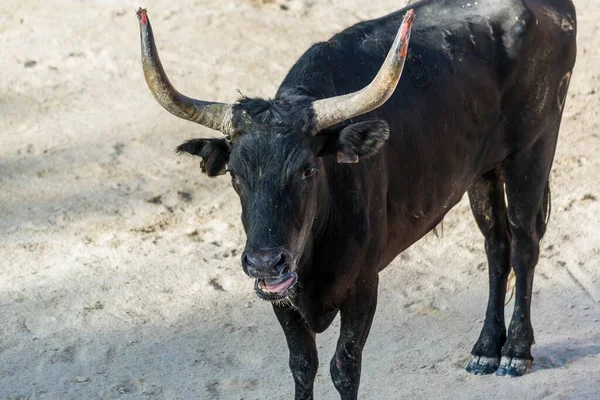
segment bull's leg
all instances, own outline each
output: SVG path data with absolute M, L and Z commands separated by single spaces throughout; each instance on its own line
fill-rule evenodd
M 483 327 L 478 340 L 472 350 L 473 357 L 465 369 L 472 374 L 480 375 L 494 373 L 499 366 L 502 347 L 506 339 L 506 331 L 504 315 L 504 304 L 507 279 L 510 269 L 510 236 L 507 224 L 507 218 L 503 184 L 498 170 L 492 170 L 475 180 L 468 192 L 472 211 L 479 227 L 485 238 L 485 247 L 488 261 L 489 279 L 489 295 L 485 320 Z
M 298 312 L 293 308 L 278 304 L 273 304 L 273 308 L 278 319 L 284 331 L 289 349 L 289 364 L 295 383 L 295 400 L 313 400 L 313 386 L 318 367 L 318 359 L 317 350 L 315 342 L 315 333 L 310 330 Z
M 539 242 L 545 232 L 549 207 L 550 195 L 548 187 L 548 179 L 554 153 L 556 136 L 552 135 L 538 142 L 526 152 L 516 154 L 503 162 L 504 173 L 508 203 L 508 217 L 511 234 L 511 261 L 516 277 L 516 290 L 514 310 L 506 341 L 502 349 L 502 357 L 500 365 L 496 373 L 500 375 L 520 376 L 528 372 L 532 364 L 533 359 L 530 351 L 534 338 L 530 315 L 534 269 L 537 263 L 539 254 Z
M 367 339 L 376 309 L 377 298 L 378 276 L 376 276 L 361 279 L 359 278 L 353 292 L 340 308 L 341 321 L 340 333 L 335 354 L 331 361 L 330 368 L 332 380 L 340 395 L 342 400 L 356 400 L 360 381 L 362 352 Z

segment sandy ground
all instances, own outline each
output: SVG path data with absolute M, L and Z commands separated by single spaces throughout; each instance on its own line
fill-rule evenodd
M 201 176 L 196 160 L 174 156 L 174 147 L 186 138 L 215 135 L 202 127 L 172 117 L 154 101 L 144 83 L 139 60 L 138 24 L 133 11 L 139 4 L 149 8 L 164 65 L 176 86 L 188 94 L 213 100 L 234 101 L 239 93 L 271 96 L 289 68 L 308 46 L 361 19 L 379 16 L 403 6 L 403 1 L 330 0 L 326 1 L 292 0 L 286 1 L 148 0 L 143 4 L 127 1 L 95 0 L 41 2 L 4 0 L 0 4 L 0 392 L 0 399 L 291 399 L 293 390 L 284 337 L 268 304 L 257 299 L 238 262 L 244 239 L 237 200 L 227 178 L 211 179 Z M 536 361 L 533 373 L 519 379 L 469 376 L 463 369 L 481 327 L 487 295 L 487 276 L 482 238 L 470 214 L 466 197 L 445 219 L 443 237 L 428 236 L 399 257 L 382 275 L 379 309 L 365 350 L 361 399 L 442 398 L 599 399 L 600 395 L 600 194 L 600 138 L 600 4 L 595 0 L 577 0 L 579 25 L 579 57 L 571 85 L 552 178 L 553 213 L 536 276 L 533 319 L 537 342 L 533 350 Z M 327 371 L 338 329 L 337 321 L 319 340 L 321 366 L 316 385 L 317 399 L 337 399 Z

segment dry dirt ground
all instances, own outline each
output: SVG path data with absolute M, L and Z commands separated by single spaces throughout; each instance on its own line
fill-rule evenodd
M 234 101 L 242 93 L 269 97 L 297 57 L 314 41 L 321 40 L 361 19 L 379 16 L 403 6 L 403 1 L 322 0 L 231 1 L 201 0 L 168 1 L 60 0 L 49 2 L 2 0 L 0 8 L 0 399 L 287 399 L 293 392 L 284 337 L 268 304 L 255 298 L 250 281 L 238 265 L 244 238 L 239 219 L 240 206 L 227 178 L 210 179 L 200 175 L 197 161 L 174 155 L 174 147 L 186 139 L 215 133 L 167 114 L 152 98 L 144 82 L 139 61 L 138 24 L 133 9 L 147 5 L 164 64 L 175 85 L 188 94 L 213 100 Z M 569 94 L 552 177 L 553 213 L 536 275 L 533 320 L 536 333 L 534 373 L 518 379 L 470 376 L 463 369 L 481 327 L 487 295 L 487 276 L 483 244 L 465 199 L 447 215 L 441 238 L 429 235 L 398 258 L 382 275 L 379 308 L 365 352 L 361 399 L 496 399 L 600 399 L 600 161 L 599 118 L 600 96 L 600 3 L 596 0 L 577 0 L 579 25 L 579 56 Z M 317 399 L 337 399 L 327 371 L 338 328 L 337 323 L 318 339 L 322 363 L 316 384 Z

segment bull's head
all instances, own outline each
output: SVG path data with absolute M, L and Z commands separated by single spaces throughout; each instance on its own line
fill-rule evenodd
M 319 193 L 326 191 L 328 186 L 322 155 L 337 154 L 338 162 L 358 162 L 359 158 L 375 154 L 388 137 L 388 125 L 383 121 L 370 121 L 354 123 L 332 133 L 326 133 L 328 128 L 379 107 L 392 95 L 400 78 L 404 64 L 414 13 L 409 11 L 380 70 L 372 82 L 360 91 L 340 96 L 317 100 L 297 92 L 284 92 L 275 100 L 241 98 L 235 105 L 198 100 L 184 96 L 170 84 L 159 59 L 150 23 L 145 10 L 141 9 L 137 11 L 141 32 L 142 64 L 147 83 L 156 100 L 172 114 L 222 132 L 226 137 L 218 139 L 192 139 L 179 146 L 177 150 L 201 157 L 201 169 L 210 177 L 230 173 L 233 187 L 240 197 L 242 208 L 242 220 L 247 236 L 247 244 L 242 256 L 242 268 L 251 277 L 256 279 L 256 292 L 262 298 L 273 300 L 287 297 L 298 278 L 299 257 L 307 251 L 314 226 Z

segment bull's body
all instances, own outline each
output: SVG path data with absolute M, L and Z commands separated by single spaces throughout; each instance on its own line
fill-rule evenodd
M 509 156 L 529 149 L 540 140 L 555 142 L 566 92 L 559 93 L 561 79 L 572 71 L 575 58 L 574 33 L 574 11 L 569 1 L 481 1 L 468 7 L 463 0 L 423 1 L 413 6 L 418 16 L 413 32 L 405 73 L 394 94 L 383 106 L 357 119 L 382 118 L 390 124 L 390 137 L 380 154 L 353 166 L 341 166 L 332 159 L 326 164 L 330 190 L 323 194 L 320 211 L 331 224 L 323 235 L 315 235 L 313 255 L 304 259 L 308 265 L 300 279 L 304 289 L 298 306 L 313 331 L 320 332 L 327 328 L 345 294 L 345 288 L 366 269 L 382 270 L 401 252 L 430 231 L 461 198 L 475 179 L 500 164 Z M 391 44 L 405 10 L 378 19 L 360 23 L 335 36 L 329 41 L 315 45 L 301 57 L 283 82 L 279 92 L 300 88 L 316 97 L 329 97 L 358 90 L 368 84 L 377 71 Z M 547 163 L 551 163 L 554 144 L 550 145 Z
M 403 76 L 391 98 L 382 107 L 324 130 L 322 134 L 336 136 L 346 125 L 379 118 L 389 125 L 389 139 L 377 154 L 350 165 L 337 163 L 334 157 L 319 157 L 314 218 L 307 232 L 300 232 L 306 240 L 296 261 L 299 286 L 289 297 L 293 308 L 277 302 L 273 306 L 287 337 L 297 399 L 312 399 L 312 385 L 318 363 L 313 334 L 323 332 L 341 310 L 341 334 L 331 366 L 332 379 L 343 399 L 356 399 L 360 374 L 360 358 L 376 307 L 378 275 L 399 253 L 431 231 L 468 190 L 476 220 L 485 237 L 490 271 L 490 296 L 485 323 L 467 370 L 477 374 L 490 373 L 521 375 L 530 367 L 533 336 L 529 318 L 533 272 L 539 254 L 539 242 L 545 230 L 549 199 L 548 179 L 570 76 L 575 60 L 575 10 L 569 0 L 480 0 L 472 3 L 460 0 L 431 0 L 412 4 L 417 16 Z M 294 65 L 272 101 L 256 99 L 241 101 L 233 112 L 258 122 L 262 131 L 276 130 L 294 98 L 322 99 L 356 91 L 366 86 L 381 66 L 406 10 L 402 10 L 379 19 L 360 23 L 309 49 Z M 273 236 L 285 236 L 285 195 L 279 193 L 268 172 L 262 181 L 248 173 L 270 166 L 266 153 L 285 147 L 292 139 L 280 134 L 267 135 L 246 131 L 232 148 L 230 166 L 246 180 L 247 190 L 236 189 L 242 198 L 244 224 L 248 235 L 248 249 L 267 248 L 279 243 Z M 515 310 L 508 332 L 505 327 L 503 305 L 506 281 L 512 263 L 517 278 Z M 255 150 L 254 161 L 238 161 L 250 146 Z

